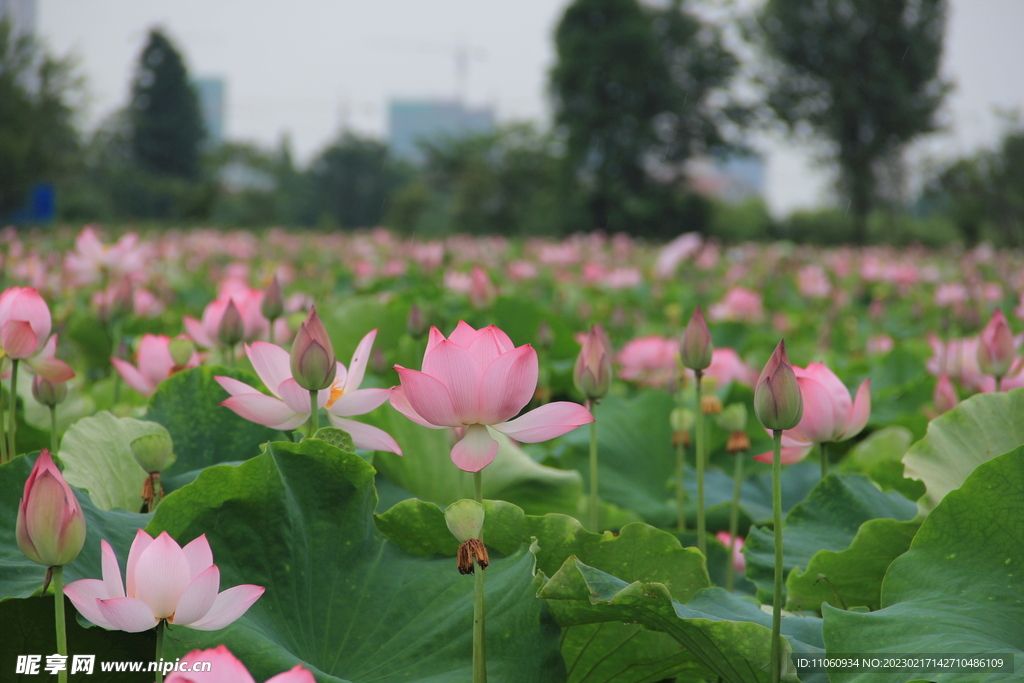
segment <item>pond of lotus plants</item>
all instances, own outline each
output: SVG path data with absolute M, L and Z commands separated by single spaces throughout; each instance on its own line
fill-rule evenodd
M 112 237 L 89 227 L 48 233 L 0 232 L 0 681 L 223 683 L 400 682 L 546 683 L 1015 681 L 1024 672 L 1024 333 L 1024 255 L 981 247 L 968 251 L 809 248 L 783 243 L 726 247 L 688 233 L 665 245 L 594 234 L 559 240 L 454 237 L 443 241 L 410 241 L 382 230 L 341 234 L 188 230 Z

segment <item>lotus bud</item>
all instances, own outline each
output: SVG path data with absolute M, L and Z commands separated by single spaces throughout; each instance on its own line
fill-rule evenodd
M 168 342 L 168 350 L 175 367 L 181 368 L 188 364 L 195 352 L 195 346 L 192 340 L 184 336 L 180 336 Z
M 270 283 L 264 291 L 261 303 L 261 312 L 268 320 L 273 321 L 282 316 L 284 312 L 284 307 L 283 294 L 279 283 L 275 274 Z
M 233 299 L 230 298 L 221 318 L 218 328 L 218 336 L 219 340 L 224 346 L 233 347 L 244 339 L 245 331 L 244 322 L 240 312 Z
M 52 382 L 39 374 L 33 376 L 32 387 L 32 393 L 36 401 L 44 406 L 53 407 L 61 403 L 66 399 L 67 393 L 67 387 L 65 382 Z
M 1005 377 L 1013 364 L 1015 353 L 1015 343 L 1006 319 L 1001 310 L 997 309 L 992 316 L 981 333 L 977 350 L 977 360 L 979 368 L 983 373 L 999 378 Z
M 546 320 L 542 320 L 537 330 L 536 339 L 537 347 L 544 350 L 549 350 L 553 345 L 555 340 L 553 332 L 550 326 Z
M 79 554 L 85 542 L 86 526 L 84 515 L 75 495 L 54 463 L 48 450 L 44 449 L 40 454 L 25 485 L 23 498 L 19 502 L 16 526 L 16 537 L 19 547 L 28 558 L 46 567 L 63 566 L 73 561 Z
M 493 302 L 497 295 L 495 288 L 491 280 L 485 271 L 479 266 L 474 266 L 471 277 L 471 285 L 469 295 L 470 302 L 473 307 L 477 309 L 483 309 L 489 307 Z
M 960 402 L 955 388 L 947 374 L 942 374 L 937 381 L 933 394 L 933 404 L 937 413 L 942 414 L 954 408 Z
M 330 387 L 336 377 L 337 363 L 332 344 L 324 327 L 313 305 L 307 318 L 302 324 L 293 343 L 290 358 L 290 364 L 292 375 L 301 388 L 311 391 L 318 391 Z
M 414 339 L 421 339 L 427 332 L 429 328 L 426 316 L 417 304 L 413 304 L 408 315 L 406 323 L 406 332 Z
M 607 348 L 603 339 L 603 331 L 600 326 L 596 325 L 591 328 L 584 341 L 575 363 L 573 374 L 574 383 L 578 391 L 588 400 L 598 400 L 606 395 L 610 386 L 612 371 Z
M 716 420 L 717 424 L 726 432 L 734 432 L 745 431 L 748 417 L 746 405 L 742 403 L 732 403 L 717 415 Z
M 784 341 L 780 341 L 758 379 L 754 391 L 754 408 L 756 417 L 765 428 L 771 430 L 781 430 L 792 429 L 799 423 L 803 413 L 802 397 L 796 377 L 785 353 Z
M 153 433 L 142 436 L 133 440 L 130 445 L 132 455 L 146 473 L 162 472 L 172 465 L 176 458 L 173 452 L 173 441 L 165 428 Z
M 457 555 L 458 570 L 462 574 L 470 574 L 474 572 L 474 561 L 482 570 L 486 569 L 489 563 L 489 557 L 486 548 L 481 539 L 485 511 L 483 505 L 475 501 L 463 499 L 454 503 L 445 510 L 445 520 L 449 529 L 460 543 Z
M 703 370 L 711 364 L 713 349 L 711 336 L 705 321 L 700 306 L 697 306 L 684 331 L 680 345 L 680 355 L 684 366 L 694 370 Z

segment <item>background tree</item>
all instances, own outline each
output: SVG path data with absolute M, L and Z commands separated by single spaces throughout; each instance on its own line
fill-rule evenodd
M 54 58 L 44 53 L 30 36 L 14 36 L 8 21 L 0 21 L 0 217 L 23 205 L 32 184 L 41 180 L 56 181 L 62 179 L 64 172 L 74 165 L 79 149 L 79 139 L 74 124 L 75 109 L 73 103 L 80 88 L 80 81 L 74 74 L 71 60 Z
M 180 54 L 165 34 L 158 29 L 150 30 L 148 42 L 140 56 L 132 88 L 131 111 L 133 156 L 139 167 L 156 174 L 194 180 L 201 176 L 201 146 L 205 133 L 197 94 L 188 79 L 188 74 Z
M 777 63 L 764 77 L 768 90 L 767 104 L 792 132 L 801 124 L 809 124 L 814 133 L 831 143 L 831 155 L 840 167 L 839 188 L 853 215 L 855 239 L 863 244 L 867 236 L 867 217 L 880 194 L 880 174 L 897 162 L 906 143 L 920 135 L 935 130 L 934 115 L 949 87 L 938 75 L 946 15 L 946 0 L 768 0 L 757 20 L 764 49 Z
M 687 202 L 680 194 L 680 163 L 695 153 L 723 143 L 720 128 L 726 111 L 715 106 L 710 95 L 728 82 L 738 62 L 723 46 L 716 31 L 685 11 L 678 0 L 663 9 L 646 9 L 633 0 L 575 0 L 566 10 L 555 32 L 557 62 L 550 75 L 557 124 L 566 132 L 568 162 L 582 184 L 591 223 L 585 227 L 653 234 L 675 234 L 686 226 L 680 224 L 687 211 Z

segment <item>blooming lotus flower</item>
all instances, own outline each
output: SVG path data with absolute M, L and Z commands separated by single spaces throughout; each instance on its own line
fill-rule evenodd
M 201 362 L 194 350 L 184 367 L 176 364 L 169 349 L 172 340 L 164 335 L 144 334 L 140 342 L 137 357 L 137 367 L 124 360 L 112 357 L 111 362 L 124 380 L 129 386 L 144 396 L 149 397 L 155 392 L 158 385 L 177 371 L 198 366 Z
M 222 346 L 220 339 L 221 324 L 229 303 L 233 302 L 241 319 L 244 340 L 255 340 L 269 331 L 269 322 L 263 315 L 261 309 L 263 291 L 246 288 L 230 290 L 230 293 L 221 295 L 208 304 L 203 313 L 201 322 L 188 316 L 184 317 L 184 325 L 190 337 L 200 346 L 206 348 L 217 348 Z M 275 338 L 283 338 L 277 335 L 278 330 L 275 326 Z
M 86 226 L 75 239 L 75 250 L 65 257 L 65 270 L 71 275 L 71 283 L 75 285 L 91 284 L 100 280 L 104 272 L 118 274 L 144 274 L 147 258 L 147 248 L 138 244 L 138 235 L 134 233 L 125 234 L 114 244 L 106 245 L 101 242 L 91 226 Z
M 204 534 L 182 548 L 164 531 L 155 540 L 140 528 L 133 542 L 128 557 L 125 586 L 122 580 L 117 558 L 112 548 L 105 540 L 101 541 L 102 579 L 82 579 L 66 586 L 65 593 L 82 615 L 95 624 L 107 629 L 139 632 L 154 628 L 161 620 L 199 630 L 219 630 L 237 620 L 265 592 L 263 587 L 245 584 L 219 592 L 220 570 L 213 562 L 212 551 Z
M 286 431 L 295 429 L 307 421 L 310 414 L 310 396 L 308 391 L 300 387 L 292 376 L 290 354 L 282 348 L 265 342 L 255 342 L 244 349 L 261 381 L 272 392 L 269 396 L 244 383 L 229 377 L 215 376 L 216 381 L 232 396 L 221 403 L 245 419 L 276 429 Z M 375 388 L 360 389 L 377 331 L 373 330 L 362 339 L 352 357 L 349 371 L 341 362 L 336 363 L 337 372 L 332 385 L 318 392 L 318 406 L 327 410 L 331 424 L 349 433 L 357 447 L 369 450 L 389 451 L 401 455 L 401 449 L 393 438 L 381 429 L 345 418 L 366 413 L 386 402 L 392 390 Z
M 83 513 L 75 495 L 52 460 L 49 450 L 43 449 L 37 459 L 24 488 L 24 494 L 19 503 L 16 525 L 16 538 L 20 549 L 31 560 L 47 567 L 62 566 L 72 562 L 80 552 L 86 538 L 86 525 Z
M 870 389 L 870 379 L 864 380 L 859 387 L 855 397 L 852 401 L 848 390 L 835 374 L 822 363 L 810 363 L 805 370 L 794 365 L 793 369 L 803 402 L 803 415 L 796 427 L 783 431 L 781 459 L 782 464 L 792 464 L 805 458 L 816 444 L 846 440 L 860 433 L 866 425 L 871 410 Z M 759 461 L 771 463 L 772 453 L 768 452 L 754 457 Z
M 763 300 L 760 294 L 749 289 L 737 286 L 730 289 L 726 294 L 722 301 L 712 305 L 709 310 L 709 318 L 714 321 L 726 321 L 759 322 L 763 316 Z
M 256 683 L 247 669 L 223 644 L 215 648 L 191 651 L 180 659 L 180 663 L 187 665 L 188 671 L 174 671 L 165 679 L 165 683 Z M 265 683 L 316 683 L 312 673 L 299 664 L 288 671 L 274 676 Z M 210 665 L 208 671 L 190 671 L 196 663 L 205 663 Z
M 676 358 L 678 354 L 678 342 L 658 335 L 652 335 L 632 340 L 625 345 L 618 354 L 617 361 L 621 367 L 620 377 L 625 380 L 636 381 L 645 386 L 664 387 L 668 386 L 678 374 Z
M 539 442 L 561 435 L 594 419 L 590 412 L 578 404 L 567 402 L 549 403 L 519 417 L 515 417 L 535 394 L 538 376 L 537 352 L 528 344 L 515 348 L 508 335 L 493 325 L 477 330 L 461 320 L 448 339 L 435 327 L 431 328 L 421 372 L 395 365 L 402 385 L 392 389 L 391 404 L 415 423 L 431 428 L 465 428 L 463 435 L 451 450 L 452 460 L 459 468 L 469 472 L 478 472 L 492 461 L 498 451 L 498 443 L 488 432 L 490 427 L 522 442 Z
M 54 382 L 64 382 L 74 377 L 74 373 L 66 363 L 55 358 L 56 336 L 50 336 L 52 321 L 48 305 L 34 288 L 11 287 L 0 296 L 0 353 L 14 360 L 23 360 L 33 370 Z

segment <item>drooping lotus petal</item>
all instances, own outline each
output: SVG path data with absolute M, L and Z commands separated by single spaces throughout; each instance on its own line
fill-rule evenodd
M 113 357 L 111 357 L 110 361 L 127 385 L 143 396 L 148 397 L 154 393 L 156 388 L 143 374 L 127 361 Z
M 495 424 L 504 422 L 518 414 L 531 400 L 536 389 L 538 378 L 538 361 L 536 351 L 529 345 L 525 345 L 496 357 L 484 371 L 478 386 L 479 421 L 484 424 Z M 494 339 L 488 335 L 480 339 Z
M 780 450 L 780 458 L 781 464 L 785 465 L 794 464 L 801 461 L 808 456 L 814 445 L 807 445 L 802 447 L 785 447 Z M 773 459 L 773 452 L 769 451 L 753 457 L 757 461 L 771 464 Z
M 171 620 L 176 623 L 187 624 L 193 623 L 206 615 L 213 605 L 219 590 L 220 576 L 219 568 L 215 565 L 211 565 L 188 584 L 177 600 L 175 611 Z
M 513 420 L 494 425 L 494 429 L 522 442 L 532 443 L 551 439 L 566 433 L 577 427 L 594 421 L 593 415 L 581 405 L 569 402 L 554 402 L 539 407 Z
M 468 472 L 478 472 L 492 462 L 499 448 L 499 444 L 489 433 L 486 426 L 479 424 L 474 424 L 467 427 L 466 432 L 462 439 L 455 444 L 451 451 L 451 457 L 454 463 L 461 469 Z
M 401 449 L 393 437 L 377 427 L 341 417 L 328 413 L 328 418 L 332 425 L 347 432 L 352 436 L 355 446 L 367 450 L 392 452 L 403 456 Z
M 223 401 L 220 405 L 228 407 L 242 417 L 253 422 L 284 431 L 292 430 L 303 424 L 308 418 L 309 413 L 298 413 L 294 411 L 279 399 L 259 393 L 232 396 Z
M 215 381 L 231 395 L 233 396 L 251 394 L 261 394 L 258 390 L 245 383 L 226 376 L 214 376 Z
M 51 357 L 43 357 L 42 355 L 25 358 L 24 362 L 35 372 L 51 382 L 66 382 L 74 377 L 75 374 L 69 365 L 62 360 Z
M 105 580 L 93 579 L 81 579 L 65 586 L 65 594 L 72 602 L 80 613 L 92 623 L 107 629 L 117 629 L 103 614 L 99 605 L 101 600 L 108 599 L 109 595 Z M 115 597 L 125 597 L 121 595 Z
M 412 370 L 396 366 L 404 391 L 403 395 L 415 412 L 432 425 L 438 426 L 459 427 L 463 424 L 456 410 L 447 386 L 437 379 L 420 371 Z
M 218 594 L 213 605 L 203 618 L 187 625 L 191 628 L 198 630 L 218 630 L 237 620 L 265 591 L 264 587 L 246 584 L 242 584 L 228 589 Z
M 128 597 L 105 599 L 97 600 L 100 612 L 104 620 L 118 630 L 129 632 L 141 632 L 156 627 L 158 620 L 147 603 L 137 598 Z

